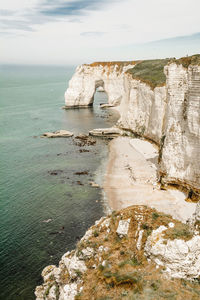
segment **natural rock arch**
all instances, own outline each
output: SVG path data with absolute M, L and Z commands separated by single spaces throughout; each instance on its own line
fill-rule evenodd
M 83 65 L 78 67 L 77 67 L 76 71 L 69 83 L 69 87 L 65 94 L 65 101 L 66 107 L 80 107 L 89 106 L 93 104 L 94 99 L 94 95 L 98 87 L 103 86 L 104 89 L 108 97 L 108 104 L 113 105 L 117 105 L 121 102 L 124 92 L 124 73 L 127 68 L 120 70 L 122 71 L 117 71 L 116 66 L 112 66 L 113 70 L 111 70 L 109 66 L 105 65 L 105 66 L 98 65 L 95 67 L 88 65 Z
M 94 83 L 94 91 L 90 101 L 89 105 L 93 105 L 95 98 L 94 100 L 95 96 L 95 95 L 98 90 L 98 88 L 101 88 L 99 87 L 103 88 L 103 89 L 106 94 L 108 99 L 108 94 L 105 88 L 104 80 L 100 79 L 97 79 Z

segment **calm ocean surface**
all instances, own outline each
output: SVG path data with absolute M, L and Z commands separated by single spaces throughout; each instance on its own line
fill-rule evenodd
M 42 270 L 46 265 L 58 263 L 62 255 L 68 250 L 73 249 L 77 241 L 94 222 L 103 215 L 103 203 L 101 190 L 93 188 L 87 182 L 94 180 L 100 171 L 102 163 L 107 159 L 107 141 L 98 138 L 95 146 L 80 147 L 90 151 L 80 153 L 80 148 L 77 144 L 77 140 L 73 138 L 61 139 L 43 139 L 39 136 L 46 131 L 52 131 L 60 129 L 66 129 L 72 131 L 76 134 L 85 133 L 94 128 L 111 126 L 118 117 L 110 111 L 100 110 L 98 104 L 107 101 L 105 93 L 95 93 L 95 104 L 93 108 L 66 111 L 61 109 L 64 104 L 64 94 L 69 80 L 74 72 L 74 68 L 65 67 L 1 66 L 0 71 L 0 209 L 0 299 L 5 300 L 23 299 L 28 300 L 34 299 L 34 287 L 42 282 L 40 275 Z M 74 175 L 80 171 L 88 171 L 88 175 Z M 57 171 L 58 175 L 51 175 L 51 171 Z M 79 180 L 83 185 L 76 184 Z M 48 223 L 43 221 L 50 219 Z

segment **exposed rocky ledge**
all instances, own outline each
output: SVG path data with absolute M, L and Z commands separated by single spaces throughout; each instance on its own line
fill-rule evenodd
M 90 131 L 89 130 L 89 135 L 102 137 L 106 137 L 113 138 L 123 134 L 123 130 L 122 130 L 117 127 L 112 127 L 110 128 L 104 128 L 94 129 Z
M 41 137 L 51 138 L 64 137 L 70 137 L 74 135 L 72 132 L 65 130 L 57 130 L 59 131 L 52 132 L 48 132 L 44 133 Z
M 146 138 L 154 142 L 160 147 L 159 162 L 159 170 L 161 181 L 165 184 L 174 184 L 186 187 L 188 189 L 190 198 L 198 198 L 200 191 L 200 101 L 200 55 L 194 55 L 194 56 L 182 58 L 178 60 L 174 59 L 128 62 L 98 63 L 79 66 L 71 80 L 68 88 L 65 94 L 65 101 L 66 107 L 81 107 L 93 104 L 95 90 L 99 87 L 103 87 L 108 96 L 108 105 L 117 107 L 120 114 L 120 118 L 117 124 L 120 130 L 124 129 Z
M 185 299 L 199 299 L 200 291 L 200 286 L 198 280 L 200 273 L 200 250 L 199 219 L 198 210 L 194 217 L 190 226 L 173 219 L 169 216 L 151 209 L 144 206 L 133 206 L 118 212 L 114 212 L 110 215 L 102 218 L 98 221 L 89 229 L 73 251 L 64 254 L 58 266 L 52 265 L 47 267 L 43 270 L 42 275 L 44 281 L 43 285 L 37 287 L 35 292 L 37 300 L 41 300 L 46 299 L 50 300 L 97 299 L 121 299 L 123 296 L 126 299 L 183 299 L 183 294 Z

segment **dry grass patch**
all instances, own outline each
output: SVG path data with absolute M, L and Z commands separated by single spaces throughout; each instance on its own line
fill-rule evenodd
M 189 56 L 180 58 L 181 59 L 173 59 L 169 62 L 175 62 L 177 64 L 181 64 L 184 68 L 188 68 L 189 65 L 200 65 L 200 54 L 196 54 L 196 55 Z
M 92 227 L 93 233 L 96 229 L 98 236 L 92 235 L 87 242 L 87 246 L 94 247 L 95 255 L 85 262 L 88 268 L 87 272 L 82 277 L 83 283 L 83 291 L 75 298 L 80 300 L 115 299 L 113 300 L 124 299 L 173 299 L 181 300 L 185 298 L 190 300 L 198 299 L 200 291 L 200 284 L 197 282 L 186 282 L 184 287 L 180 279 L 173 279 L 167 278 L 162 267 L 156 269 L 155 264 L 148 262 L 144 254 L 144 246 L 149 235 L 154 230 L 163 225 L 167 226 L 169 222 L 173 222 L 177 228 L 178 236 L 182 237 L 183 232 L 187 232 L 185 226 L 181 227 L 181 223 L 164 214 L 143 206 L 133 206 L 117 212 L 113 212 L 110 216 L 110 224 L 109 226 L 110 232 L 107 232 L 107 227 L 100 227 L 103 221 L 96 226 Z M 126 220 L 131 218 L 128 235 L 120 239 L 116 233 L 118 225 L 120 219 Z M 144 230 L 142 241 L 142 246 L 140 251 L 136 248 L 138 224 L 140 221 L 140 229 Z M 109 250 L 99 252 L 100 245 Z M 173 237 L 173 232 L 168 232 L 167 238 Z

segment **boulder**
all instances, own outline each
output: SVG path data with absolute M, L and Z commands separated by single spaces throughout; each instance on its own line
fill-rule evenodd
M 127 235 L 128 233 L 130 221 L 131 220 L 130 218 L 126 220 L 120 220 L 118 226 L 116 233 L 120 236 L 118 237 L 122 237 L 121 238 Z

